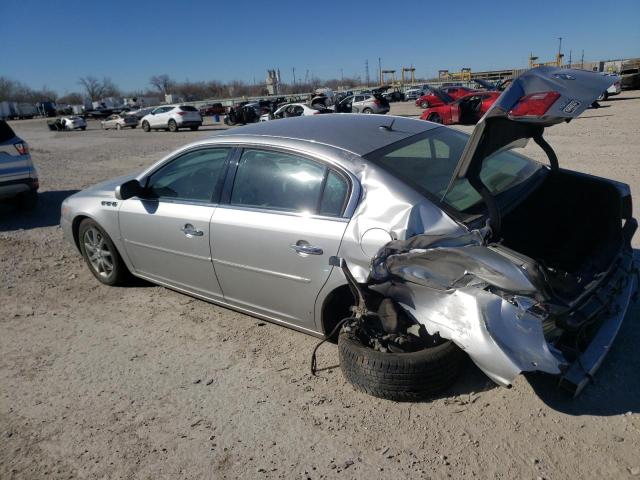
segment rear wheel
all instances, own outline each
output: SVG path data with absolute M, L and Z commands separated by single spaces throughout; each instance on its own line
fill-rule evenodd
M 137 128 L 137 126 L 133 126 L 130 128 L 135 129 Z
M 107 233 L 94 221 L 90 219 L 84 219 L 81 223 L 79 229 L 79 243 L 81 252 L 92 274 L 102 283 L 110 286 L 127 283 L 130 278 L 130 274 L 127 268 Z
M 142 127 L 145 132 L 150 132 L 150 126 L 148 122 L 146 121 L 145 120 L 142 124 Z
M 363 111 L 364 114 L 372 114 L 373 112 L 373 110 L 369 108 L 365 108 Z
M 439 114 L 435 113 L 432 113 L 428 118 L 429 121 L 436 123 L 443 123 L 442 120 L 442 119 Z
M 189 128 L 193 131 L 197 131 L 199 128 L 199 126 L 193 126 Z
M 344 376 L 356 389 L 377 397 L 398 401 L 415 401 L 427 398 L 453 384 L 460 372 L 464 361 L 464 354 L 453 342 L 447 341 L 414 352 L 396 353 L 376 351 L 365 344 L 354 330 L 342 329 L 338 341 L 340 364 Z
M 37 190 L 29 190 L 28 192 L 24 192 L 19 195 L 17 199 L 19 208 L 23 210 L 28 211 L 35 209 L 37 205 L 38 198 L 37 194 Z
M 168 128 L 170 132 L 176 132 L 178 131 L 178 127 L 176 122 L 174 120 L 170 120 L 168 123 Z

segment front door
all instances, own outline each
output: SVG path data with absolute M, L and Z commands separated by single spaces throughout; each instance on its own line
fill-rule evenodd
M 240 157 L 227 204 L 221 203 L 214 213 L 211 228 L 213 262 L 227 303 L 305 328 L 315 330 L 314 315 L 315 300 L 331 271 L 328 258 L 337 254 L 347 223 L 342 216 L 349 189 L 347 179 L 340 173 L 319 162 L 300 156 L 274 150 L 245 149 Z
M 149 176 L 143 198 L 133 197 L 122 202 L 119 212 L 119 225 L 127 255 L 137 273 L 158 281 L 213 299 L 222 299 L 222 294 L 211 259 L 210 240 L 210 222 L 221 190 L 229 148 L 199 148 L 182 154 L 163 165 Z

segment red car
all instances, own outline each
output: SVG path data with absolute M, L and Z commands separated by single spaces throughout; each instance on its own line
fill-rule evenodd
M 501 92 L 487 91 L 478 91 L 468 94 L 456 100 L 440 91 L 440 100 L 449 100 L 439 105 L 428 108 L 423 112 L 420 118 L 426 120 L 447 125 L 456 124 L 475 124 L 487 111 L 500 96 Z
M 477 90 L 462 86 L 449 86 L 438 89 L 433 89 L 424 95 L 418 98 L 415 103 L 419 108 L 429 108 L 438 105 L 442 105 L 445 103 L 442 99 L 439 93 L 444 93 L 455 100 L 464 96 L 470 93 L 477 92 Z

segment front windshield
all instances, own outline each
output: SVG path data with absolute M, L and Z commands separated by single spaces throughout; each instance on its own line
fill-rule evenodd
M 435 128 L 368 155 L 368 159 L 384 168 L 417 190 L 439 200 L 443 197 L 468 139 L 468 135 L 450 128 Z M 510 151 L 503 151 L 494 154 L 483 161 L 480 177 L 494 195 L 502 193 L 527 180 L 543 166 L 539 163 Z M 443 200 L 445 204 L 460 212 L 471 213 L 474 207 L 481 203 L 481 197 L 466 179 L 457 179 Z

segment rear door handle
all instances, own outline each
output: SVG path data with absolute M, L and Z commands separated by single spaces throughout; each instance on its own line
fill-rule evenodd
M 311 245 L 304 241 L 300 241 L 295 244 L 289 245 L 293 250 L 300 254 L 315 255 L 323 255 L 323 249 L 319 247 Z
M 195 228 L 192 224 L 185 224 L 183 228 L 180 229 L 185 235 L 186 236 L 190 238 L 193 237 L 199 237 L 204 235 L 204 232 Z

